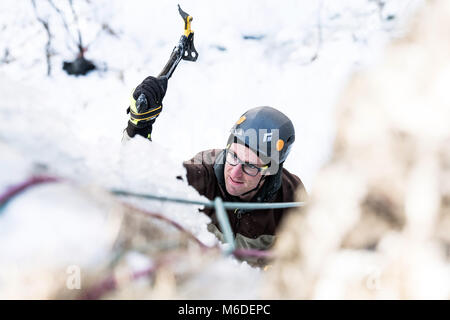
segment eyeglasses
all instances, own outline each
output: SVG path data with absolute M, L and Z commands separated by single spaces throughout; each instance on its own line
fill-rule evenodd
M 226 153 L 226 162 L 232 166 L 235 166 L 239 164 L 243 167 L 242 168 L 243 172 L 250 176 L 256 176 L 259 172 L 268 168 L 268 166 L 266 165 L 262 167 L 259 167 L 253 164 L 240 160 L 234 152 L 227 150 Z

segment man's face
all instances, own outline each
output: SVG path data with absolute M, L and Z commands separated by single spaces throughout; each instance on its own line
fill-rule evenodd
M 259 172 L 254 176 L 249 175 L 244 172 L 241 163 L 234 166 L 227 162 L 226 160 L 224 170 L 224 175 L 227 192 L 234 196 L 238 196 L 255 188 L 261 180 L 261 172 Z M 243 162 L 251 164 L 258 167 L 262 167 L 263 163 L 255 153 L 247 147 L 237 143 L 233 143 L 228 150 L 229 157 L 236 157 Z

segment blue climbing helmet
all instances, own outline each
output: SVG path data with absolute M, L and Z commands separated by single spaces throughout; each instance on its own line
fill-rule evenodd
M 228 139 L 227 148 L 234 142 L 242 144 L 248 147 L 257 154 L 260 159 L 265 163 L 274 163 L 278 166 L 285 161 L 295 140 L 295 130 L 292 122 L 285 114 L 274 108 L 267 106 L 262 106 L 251 109 L 244 113 L 234 125 L 231 129 L 231 133 Z

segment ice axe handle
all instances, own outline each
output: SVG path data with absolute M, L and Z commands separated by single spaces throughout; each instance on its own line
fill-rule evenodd
M 177 46 L 173 50 L 170 56 L 168 61 L 158 76 L 161 77 L 165 76 L 169 79 L 172 75 L 174 71 L 181 59 L 194 62 L 198 59 L 198 53 L 195 48 L 193 43 L 194 33 L 190 33 L 188 37 L 182 35 Z
M 165 77 L 168 79 L 170 78 L 178 63 L 180 59 L 179 59 L 178 55 L 175 50 L 171 53 L 171 54 L 168 61 L 158 76 L 160 78 Z

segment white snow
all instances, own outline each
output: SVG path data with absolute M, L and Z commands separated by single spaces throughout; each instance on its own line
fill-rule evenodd
M 124 146 L 120 140 L 127 121 L 126 109 L 131 91 L 148 75 L 158 75 L 182 33 L 183 23 L 177 11 L 177 1 L 73 1 L 84 44 L 90 44 L 86 56 L 102 69 L 80 77 L 68 76 L 61 68 L 62 62 L 75 59 L 77 34 L 75 21 L 67 1 L 53 1 L 63 13 L 68 27 L 66 31 L 62 19 L 47 1 L 36 1 L 36 13 L 30 1 L 2 0 L 0 8 L 0 193 L 34 173 L 44 173 L 66 178 L 75 185 L 68 186 L 50 185 L 33 188 L 11 201 L 0 215 L 0 258 L 18 262 L 23 258 L 47 254 L 65 264 L 72 257 L 59 245 L 64 242 L 88 261 L 104 248 L 107 236 L 96 232 L 104 216 L 96 204 L 81 201 L 75 186 L 95 185 L 102 188 L 119 188 L 137 192 L 202 200 L 193 188 L 174 178 L 185 173 L 181 163 L 201 150 L 224 147 L 231 125 L 249 108 L 266 104 L 278 108 L 291 118 L 296 128 L 296 141 L 285 167 L 300 177 L 308 189 L 318 171 L 330 155 L 334 135 L 333 108 L 342 87 L 352 71 L 376 60 L 387 40 L 402 33 L 404 20 L 422 0 L 390 0 L 381 12 L 376 1 L 352 0 L 280 1 L 180 1 L 181 7 L 195 18 L 192 23 L 199 59 L 196 63 L 181 61 L 169 83 L 163 110 L 154 127 L 152 144 L 138 137 Z M 206 229 L 208 218 L 196 210 L 200 207 L 131 199 L 127 199 L 135 205 L 156 212 L 161 212 L 190 230 L 205 244 L 212 245 L 217 241 Z M 231 282 L 222 296 L 233 295 L 233 283 L 240 287 L 246 278 L 232 277 L 240 271 L 228 263 L 216 270 L 224 272 L 228 265 L 230 274 L 221 276 Z M 51 40 L 51 75 L 47 76 L 45 49 L 47 34 L 35 15 L 47 21 L 53 36 Z M 243 36 L 262 36 L 261 40 L 244 40 Z M 87 221 L 86 215 L 95 215 L 98 221 Z M 387 20 L 388 15 L 395 15 L 395 19 Z

